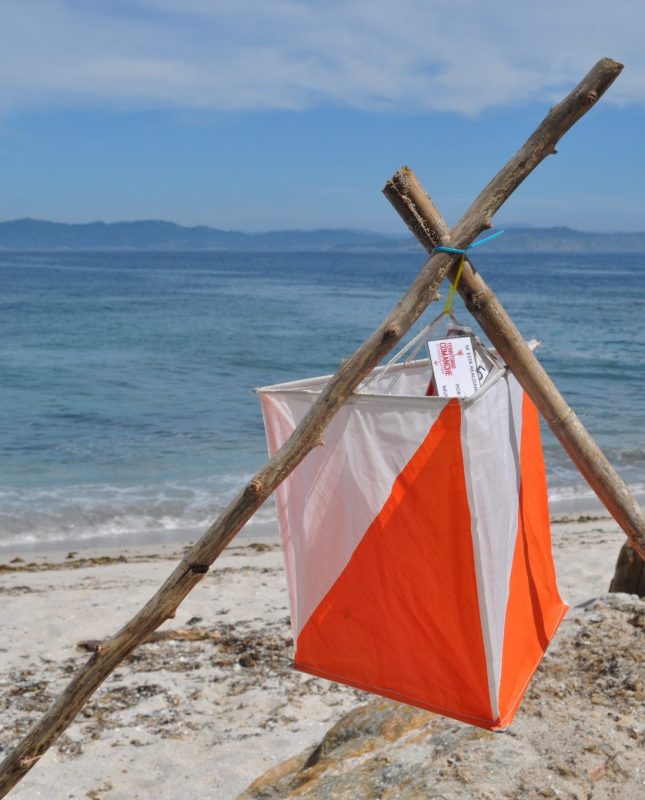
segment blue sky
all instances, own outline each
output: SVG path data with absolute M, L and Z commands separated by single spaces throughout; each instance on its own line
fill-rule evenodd
M 0 220 L 28 216 L 64 221 L 115 220 L 153 218 L 253 231 L 277 228 L 355 227 L 397 233 L 402 225 L 379 191 L 386 180 L 403 163 L 412 166 L 451 224 L 558 100 L 604 55 L 623 62 L 626 70 L 603 99 L 560 143 L 558 156 L 546 160 L 498 213 L 500 224 L 567 225 L 585 230 L 645 230 L 645 56 L 642 45 L 645 11 L 643 1 L 545 0 L 538 4 L 506 0 L 397 0 L 302 2 L 187 0 L 21 0 L 0 5 Z

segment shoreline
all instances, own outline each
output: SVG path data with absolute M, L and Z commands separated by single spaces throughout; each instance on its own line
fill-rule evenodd
M 61 551 L 102 550 L 135 547 L 156 547 L 163 548 L 194 543 L 204 534 L 208 526 L 200 528 L 175 528 L 170 530 L 158 529 L 125 533 L 90 536 L 70 536 L 58 538 L 48 538 L 36 541 L 22 541 L 3 542 L 0 538 L 0 563 L 8 556 L 23 555 L 32 555 L 37 556 L 43 553 L 56 553 Z M 593 492 L 589 490 L 569 495 L 558 496 L 549 502 L 549 512 L 552 525 L 561 520 L 574 521 L 579 518 L 594 517 L 601 519 L 611 519 L 606 509 Z M 272 537 L 277 527 L 277 519 L 263 520 L 252 518 L 237 535 L 234 540 L 257 538 L 264 539 Z M 634 496 L 639 503 L 645 507 L 645 492 L 633 491 Z M 218 516 L 214 512 L 213 521 Z
M 131 534 L 108 535 L 104 536 L 50 539 L 20 543 L 0 543 L 0 563 L 8 556 L 31 554 L 38 555 L 48 553 L 55 554 L 63 551 L 80 550 L 100 551 L 130 548 L 169 548 L 188 545 L 197 541 L 206 529 L 183 528 L 166 531 L 157 530 L 148 532 L 139 531 Z M 277 521 L 269 521 L 255 522 L 251 520 L 236 536 L 233 542 L 241 539 L 246 541 L 255 538 L 264 539 L 273 537 L 277 528 Z
M 19 573 L 101 567 L 121 563 L 133 564 L 178 562 L 196 540 L 193 532 L 187 533 L 170 542 L 168 537 L 161 541 L 147 537 L 136 537 L 117 543 L 112 538 L 41 543 L 48 546 L 32 545 L 28 548 L 0 549 L 0 576 Z M 576 544 L 583 548 L 593 547 L 594 551 L 583 559 L 592 585 L 597 588 L 596 596 L 607 591 L 612 576 L 619 550 L 626 538 L 615 521 L 606 514 L 582 513 L 577 515 L 563 514 L 550 517 L 553 552 L 559 582 L 573 588 L 577 598 L 580 588 L 581 572 L 568 557 L 570 551 Z M 283 551 L 277 523 L 268 522 L 255 525 L 247 524 L 226 548 L 210 569 L 215 570 L 220 562 L 233 552 L 253 550 L 256 544 L 259 552 L 265 549 Z M 610 575 L 603 590 L 600 585 L 601 575 Z M 580 601 L 570 602 L 572 608 Z

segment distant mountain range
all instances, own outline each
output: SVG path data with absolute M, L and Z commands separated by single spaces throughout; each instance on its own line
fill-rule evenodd
M 226 251 L 249 252 L 368 252 L 373 251 L 410 252 L 419 251 L 419 245 L 410 234 L 392 235 L 349 229 L 281 230 L 254 234 L 216 229 L 206 226 L 186 227 L 174 223 L 154 220 L 111 223 L 98 222 L 83 224 L 55 223 L 28 218 L 0 223 L 0 250 L 37 251 L 114 251 L 123 250 L 146 251 Z M 564 227 L 538 228 L 513 227 L 486 246 L 487 252 L 509 253 L 516 252 L 645 252 L 645 232 L 629 233 L 586 233 Z

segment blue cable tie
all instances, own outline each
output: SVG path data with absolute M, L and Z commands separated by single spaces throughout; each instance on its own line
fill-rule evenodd
M 461 249 L 444 246 L 438 246 L 434 248 L 435 251 L 458 254 L 464 254 L 469 250 L 479 246 L 503 234 L 505 230 L 500 230 L 486 237 L 471 244 L 466 249 Z

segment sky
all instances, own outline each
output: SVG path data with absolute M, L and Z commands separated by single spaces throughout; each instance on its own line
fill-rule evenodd
M 478 193 L 537 126 L 552 105 L 567 94 L 600 57 L 608 56 L 626 65 L 624 71 L 600 102 L 561 140 L 557 156 L 548 158 L 500 210 L 495 224 L 544 226 L 565 225 L 587 231 L 645 231 L 645 4 L 640 0 L 542 0 L 538 3 L 515 0 L 284 0 L 4 0 L 0 5 L 0 220 L 30 217 L 66 222 L 156 219 L 248 231 L 302 228 L 346 227 L 400 233 L 403 225 L 380 192 L 385 182 L 403 163 L 411 166 L 450 224 L 455 223 Z

